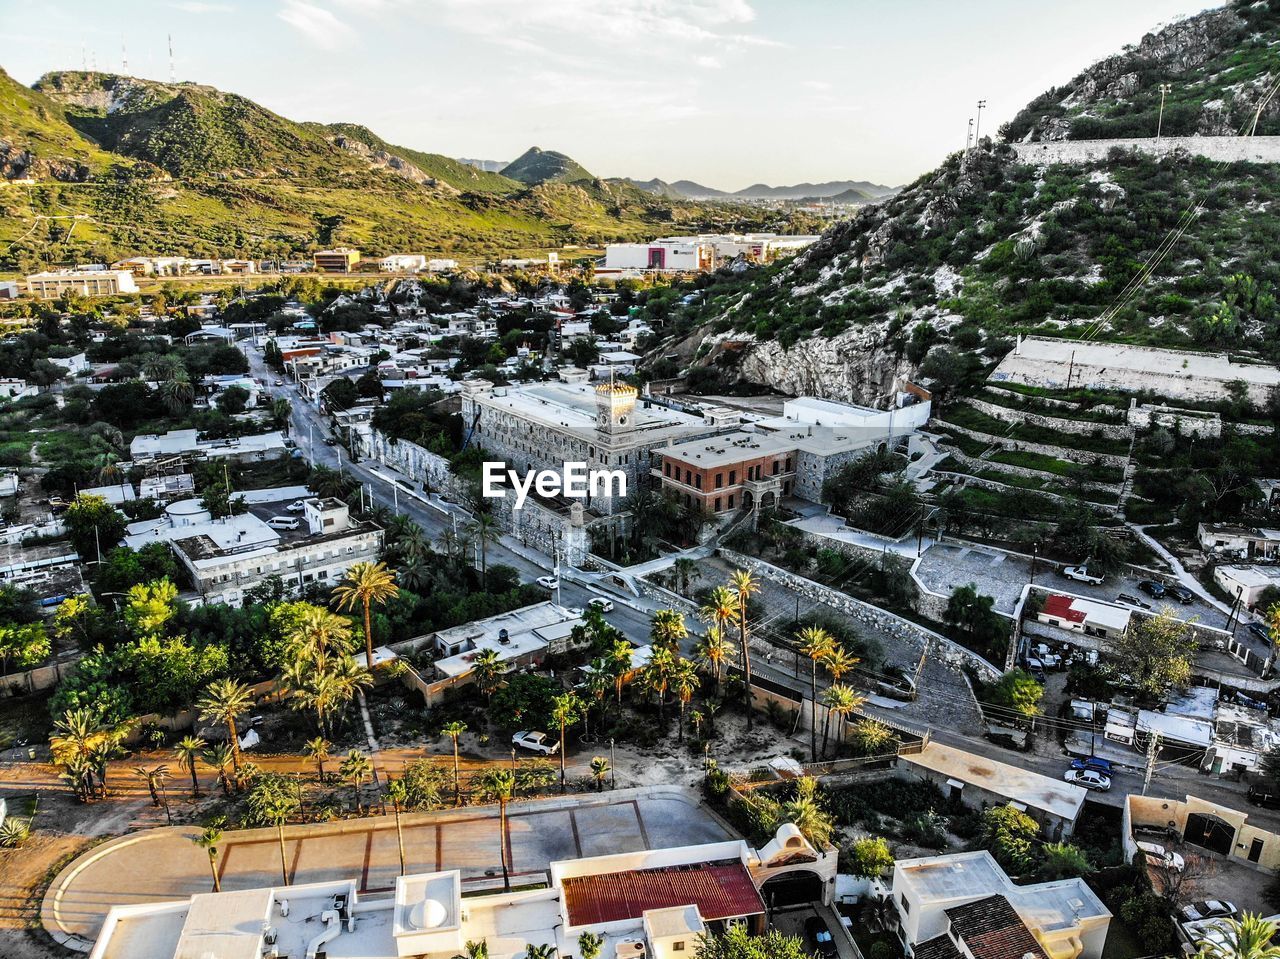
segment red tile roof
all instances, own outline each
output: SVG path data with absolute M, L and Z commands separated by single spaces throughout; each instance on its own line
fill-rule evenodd
M 577 926 L 640 918 L 646 910 L 695 905 L 705 920 L 716 920 L 765 913 L 764 903 L 746 867 L 738 860 L 730 860 L 571 877 L 563 880 L 563 889 L 570 925 Z
M 1058 594 L 1052 594 L 1046 598 L 1043 608 L 1043 613 L 1058 619 L 1073 622 L 1083 622 L 1086 617 L 1084 612 L 1073 608 L 1073 598 Z
M 1005 897 L 1001 895 L 995 895 L 945 910 L 952 932 L 958 936 L 976 959 L 1048 959 L 1047 954 Z

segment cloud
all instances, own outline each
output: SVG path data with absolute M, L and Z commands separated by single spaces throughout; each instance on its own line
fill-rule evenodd
M 695 65 L 703 68 L 712 69 L 718 69 L 722 67 L 723 63 L 715 57 L 706 55 L 696 56 L 694 61 Z
M 809 80 L 802 82 L 802 86 L 815 91 L 824 92 L 831 90 L 833 85 L 825 81 Z
M 204 2 L 200 0 L 181 0 L 170 4 L 174 8 L 180 11 L 192 14 L 229 13 L 233 12 L 233 8 L 229 5 L 224 3 Z
M 337 49 L 350 40 L 352 32 L 350 27 L 340 20 L 329 10 L 304 0 L 285 0 L 284 5 L 276 15 L 284 22 L 294 29 L 315 46 L 328 50 Z

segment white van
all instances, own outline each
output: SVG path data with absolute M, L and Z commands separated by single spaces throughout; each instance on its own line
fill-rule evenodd
M 299 518 L 286 516 L 275 516 L 267 520 L 267 525 L 273 529 L 282 530 L 297 530 L 302 522 Z

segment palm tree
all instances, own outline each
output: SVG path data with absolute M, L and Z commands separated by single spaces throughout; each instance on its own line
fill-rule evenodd
M 351 621 L 320 607 L 309 605 L 299 616 L 293 628 L 285 638 L 287 646 L 287 658 L 293 662 L 304 660 L 321 665 L 327 664 L 331 657 L 349 657 L 353 647 Z
M 224 743 L 215 743 L 205 750 L 202 757 L 206 764 L 213 768 L 217 774 L 219 783 L 224 795 L 230 795 L 230 779 L 228 772 L 232 765 L 232 753 L 230 747 Z
M 324 780 L 324 762 L 331 757 L 332 744 L 322 736 L 317 736 L 305 742 L 302 750 L 305 757 L 316 763 L 318 779 L 322 784 Z
M 843 676 L 854 669 L 861 660 L 852 655 L 842 647 L 835 646 L 823 657 L 822 666 L 831 676 L 834 683 L 839 683 Z
M 584 725 L 583 738 L 586 742 L 589 737 L 589 720 L 592 707 L 601 705 L 613 681 L 610 672 L 610 663 L 605 657 L 597 657 L 589 665 L 585 682 L 583 719 Z
M 604 936 L 587 931 L 580 934 L 577 941 L 579 952 L 581 959 L 599 959 L 604 942 Z
M 626 639 L 615 639 L 608 652 L 607 656 L 616 691 L 616 702 L 620 706 L 622 702 L 622 690 L 625 678 L 632 670 L 633 645 Z
M 551 715 L 559 726 L 560 735 L 559 742 L 560 776 L 560 785 L 562 793 L 566 792 L 566 727 L 579 719 L 579 701 L 573 693 L 565 693 L 553 698 Z
M 192 842 L 206 851 L 213 878 L 213 892 L 220 893 L 220 875 L 217 867 L 218 845 L 223 837 L 223 831 L 215 825 L 206 826 L 200 835 L 192 837 Z
M 813 708 L 811 727 L 811 761 L 817 762 L 817 748 L 816 725 L 818 696 L 817 695 L 817 672 L 819 660 L 823 659 L 834 648 L 831 636 L 821 627 L 811 626 L 803 629 L 797 637 L 799 651 L 811 660 L 811 701 Z
M 673 564 L 673 568 L 677 576 L 681 594 L 687 596 L 690 583 L 701 578 L 701 570 L 697 561 L 691 558 L 683 557 L 675 560 Z
M 151 797 L 153 808 L 162 805 L 158 789 L 160 785 L 168 776 L 168 767 L 164 764 L 150 768 L 142 766 L 135 767 L 133 771 L 137 777 L 145 781 Z
M 717 643 L 724 643 L 723 657 L 726 662 L 729 651 L 727 643 L 729 627 L 736 622 L 738 613 L 735 595 L 728 588 L 720 586 L 712 589 L 708 595 L 705 604 L 699 609 L 698 618 L 708 626 L 708 641 L 713 630 L 717 634 Z M 717 689 L 720 684 L 717 676 Z
M 482 649 L 475 657 L 472 663 L 472 670 L 476 683 L 491 705 L 493 695 L 501 684 L 501 676 L 504 671 L 504 665 L 500 656 L 495 649 Z
M 834 824 L 831 817 L 820 805 L 817 798 L 817 780 L 809 776 L 795 781 L 796 792 L 794 798 L 783 803 L 780 812 L 781 821 L 793 823 L 811 844 L 820 849 L 828 845 L 834 830 Z
M 592 777 L 595 781 L 598 792 L 602 791 L 604 782 L 610 772 L 610 764 L 608 758 L 601 756 L 595 756 L 590 762 L 590 769 Z
M 708 627 L 705 635 L 694 651 L 695 657 L 699 665 L 711 672 L 713 679 L 713 686 L 715 690 L 719 690 L 723 668 L 730 652 L 730 647 L 724 636 L 723 631 L 717 626 L 712 625 Z
M 199 798 L 200 794 L 197 773 L 197 764 L 202 752 L 207 744 L 204 740 L 192 735 L 187 735 L 175 745 L 175 754 L 179 767 L 188 771 L 191 777 L 193 790 L 193 798 Z
M 185 372 L 178 375 L 175 370 L 175 375 L 161 383 L 158 390 L 162 401 L 168 412 L 173 416 L 180 416 L 193 402 L 195 395 L 194 387 Z
M 699 685 L 699 680 L 694 665 L 688 660 L 677 658 L 671 679 L 671 686 L 675 693 L 680 706 L 680 714 L 678 730 L 678 742 L 683 743 L 685 722 L 685 711 Z
M 539 944 L 527 943 L 524 959 L 554 959 L 557 952 L 557 947 L 553 944 L 547 943 Z
M 504 886 L 504 891 L 510 891 L 510 872 L 507 857 L 507 805 L 513 796 L 515 785 L 514 775 L 509 769 L 489 767 L 481 777 L 479 783 L 480 792 L 484 797 L 497 802 L 499 806 L 500 834 L 499 839 Z
M 1222 929 L 1222 936 L 1205 941 L 1199 954 L 1210 959 L 1280 959 L 1280 946 L 1274 945 L 1272 941 L 1277 932 L 1277 924 L 1256 914 L 1246 913 L 1235 919 L 1227 920 Z
M 865 702 L 865 698 L 850 687 L 840 684 L 834 684 L 824 692 L 823 701 L 828 710 L 827 722 L 833 714 L 839 718 L 839 725 L 836 738 L 837 744 L 843 742 L 844 736 L 844 728 L 848 716 Z M 824 722 L 823 754 L 826 755 L 828 723 Z
M 288 435 L 290 426 L 290 418 L 292 411 L 291 403 L 287 399 L 277 398 L 271 404 L 270 410 L 274 426 Z
M 371 776 L 373 769 L 371 759 L 358 749 L 352 748 L 340 766 L 340 774 L 342 778 L 352 785 L 357 815 L 363 815 L 363 808 L 361 800 L 361 788 L 365 779 Z
M 65 767 L 61 776 L 72 785 L 73 791 L 80 801 L 87 802 L 95 796 L 94 773 L 98 772 L 105 794 L 105 765 L 130 727 L 128 723 L 110 727 L 99 720 L 95 711 L 86 707 L 68 710 L 54 724 L 54 732 L 49 741 L 55 764 Z
M 389 781 L 387 787 L 387 796 L 391 801 L 393 805 L 397 835 L 400 871 L 401 876 L 405 875 L 405 852 L 401 820 L 401 810 L 407 799 L 408 791 L 402 779 Z
M 465 953 L 453 956 L 452 959 L 489 959 L 489 952 L 487 944 L 487 940 L 482 939 L 478 941 L 472 941 L 468 940 L 465 944 Z
M 670 650 L 662 648 L 654 648 L 651 653 L 649 661 L 642 669 L 642 680 L 645 688 L 655 693 L 658 701 L 660 722 L 664 717 L 665 696 L 675 669 L 675 659 Z
M 261 820 L 276 826 L 283 881 L 284 886 L 290 885 L 284 835 L 284 826 L 289 817 L 299 808 L 295 795 L 280 789 L 273 789 L 264 795 L 253 806 L 256 816 Z
M 673 609 L 660 609 L 653 614 L 651 625 L 651 641 L 655 647 L 678 651 L 680 641 L 686 638 L 688 633 L 683 614 Z
M 251 709 L 253 701 L 252 694 L 246 685 L 228 678 L 213 681 L 207 688 L 204 695 L 196 704 L 201 720 L 224 723 L 228 732 L 228 742 L 232 751 L 233 769 L 239 779 L 240 751 L 236 720 Z
M 498 541 L 499 533 L 496 519 L 489 513 L 479 512 L 470 527 L 470 531 L 475 541 L 479 544 L 481 560 L 482 588 L 487 587 L 487 544 Z
M 363 562 L 355 564 L 347 570 L 342 582 L 333 591 L 339 609 L 354 610 L 358 604 L 362 606 L 366 649 L 366 664 L 371 673 L 373 669 L 373 645 L 371 621 L 371 607 L 373 603 L 384 604 L 399 592 L 395 582 L 395 572 L 381 562 L 375 563 Z
M 459 751 L 459 736 L 466 731 L 467 727 L 465 722 L 455 720 L 443 725 L 441 732 L 451 738 L 453 749 L 453 762 L 455 806 L 460 805 L 460 774 Z
M 730 587 L 736 597 L 737 605 L 737 623 L 739 630 L 742 668 L 744 677 L 744 690 L 747 726 L 748 733 L 752 728 L 752 678 L 748 636 L 748 604 L 751 596 L 760 591 L 760 585 L 749 571 L 739 569 L 731 575 Z

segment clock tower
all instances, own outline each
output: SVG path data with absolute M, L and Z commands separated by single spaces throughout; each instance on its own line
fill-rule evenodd
M 597 428 L 611 436 L 629 433 L 634 427 L 635 406 L 638 393 L 635 387 L 628 384 L 616 382 L 611 379 L 609 383 L 601 383 L 595 387 L 597 414 Z

